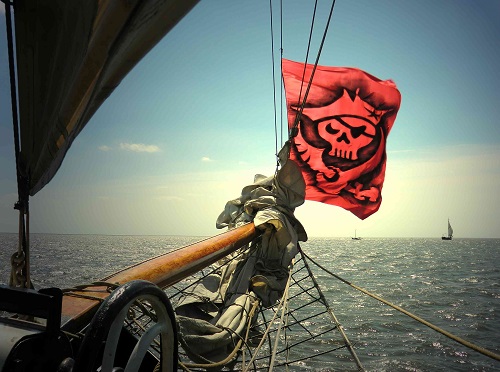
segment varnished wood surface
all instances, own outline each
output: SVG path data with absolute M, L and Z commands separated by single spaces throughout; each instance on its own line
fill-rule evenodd
M 147 260 L 106 277 L 101 280 L 112 284 L 122 284 L 132 280 L 140 279 L 149 281 L 163 288 L 167 287 L 184 278 L 215 262 L 221 258 L 237 250 L 259 235 L 253 223 L 250 223 L 175 251 Z M 101 302 L 97 299 L 77 297 L 80 296 L 92 297 L 103 299 L 108 296 L 109 292 L 105 286 L 95 286 L 84 290 L 68 293 L 63 297 L 62 312 L 62 328 L 68 331 L 73 332 L 80 330 L 83 325 L 89 322 Z

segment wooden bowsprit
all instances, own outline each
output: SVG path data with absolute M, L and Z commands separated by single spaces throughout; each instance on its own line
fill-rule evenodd
M 175 251 L 147 260 L 106 277 L 95 284 L 83 287 L 78 287 L 65 291 L 62 306 L 62 329 L 71 332 L 77 332 L 86 325 L 97 310 L 98 305 L 110 295 L 110 289 L 133 280 L 146 280 L 162 288 L 167 287 L 193 274 L 242 247 L 261 234 L 252 223 L 250 223 Z

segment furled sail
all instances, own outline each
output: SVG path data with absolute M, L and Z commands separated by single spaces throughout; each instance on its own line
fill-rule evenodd
M 306 183 L 306 199 L 336 205 L 348 210 L 361 219 L 368 217 L 379 209 L 382 199 L 381 192 L 385 176 L 386 158 L 386 140 L 395 120 L 400 104 L 401 96 L 395 84 L 390 80 L 383 81 L 361 70 L 353 68 L 316 66 L 283 59 L 283 76 L 287 104 L 289 127 L 293 136 L 290 157 L 300 167 Z M 302 101 L 307 90 L 308 96 L 303 108 Z M 308 86 L 314 70 L 312 85 Z
M 179 336 L 184 348 L 191 358 L 200 363 L 207 360 L 218 361 L 227 359 L 234 346 L 235 339 L 244 339 L 244 334 L 254 320 L 255 311 L 260 305 L 264 307 L 274 306 L 280 300 L 287 285 L 294 258 L 298 251 L 298 241 L 307 241 L 307 235 L 302 225 L 294 216 L 294 210 L 304 202 L 305 185 L 298 167 L 292 161 L 285 161 L 280 170 L 273 176 L 256 175 L 254 183 L 243 188 L 240 197 L 229 201 L 215 223 L 218 228 L 233 228 L 252 221 L 256 228 L 262 230 L 263 234 L 248 245 L 227 259 L 221 269 L 207 277 L 193 288 L 190 293 L 178 304 L 176 311 L 179 328 Z
M 50 181 L 57 171 L 72 143 L 96 111 L 138 61 L 195 5 L 199 0 L 165 1 L 107 1 L 87 0 L 74 2 L 65 0 L 14 1 L 14 8 L 17 61 L 20 133 L 21 139 L 20 171 L 28 180 L 29 195 L 34 195 Z

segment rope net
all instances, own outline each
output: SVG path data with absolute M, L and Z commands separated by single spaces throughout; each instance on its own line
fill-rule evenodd
M 221 371 L 269 371 L 273 369 L 295 371 L 313 370 L 329 368 L 348 371 L 363 370 L 353 351 L 350 343 L 333 313 L 331 306 L 327 303 L 304 257 L 300 251 L 291 267 L 283 296 L 271 306 L 265 306 L 258 300 L 245 312 L 244 331 L 238 334 L 227 327 L 231 340 L 226 346 L 227 357 L 222 360 L 213 360 L 197 353 L 197 349 L 191 347 L 181 338 L 179 345 L 179 370 L 196 371 L 214 370 Z M 221 271 L 230 261 L 209 267 L 165 290 L 174 308 L 181 306 L 186 297 L 192 296 L 192 289 L 212 275 Z M 132 310 L 125 328 L 139 338 L 154 322 L 155 316 L 147 304 L 142 303 Z M 159 339 L 152 346 L 154 355 L 159 359 Z M 218 313 L 223 312 L 225 305 L 222 301 L 218 307 Z M 232 258 L 238 259 L 241 253 Z

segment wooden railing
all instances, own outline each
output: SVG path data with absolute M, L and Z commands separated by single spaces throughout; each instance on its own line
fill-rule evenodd
M 147 260 L 106 277 L 100 281 L 116 284 L 123 284 L 132 280 L 141 279 L 149 281 L 163 288 L 167 287 L 189 276 L 242 247 L 258 236 L 260 232 L 255 227 L 253 222 L 221 234 L 169 253 Z M 82 290 L 75 290 L 65 294 L 62 306 L 62 328 L 68 331 L 78 331 L 80 327 L 88 322 L 97 309 L 101 299 L 106 298 L 109 294 L 108 287 L 104 286 L 92 286 Z

